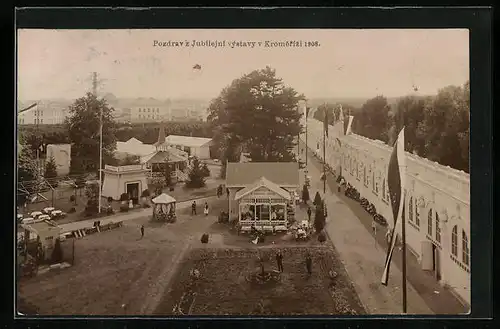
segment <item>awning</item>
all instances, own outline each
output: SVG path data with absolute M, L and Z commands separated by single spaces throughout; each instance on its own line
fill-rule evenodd
M 169 195 L 165 193 L 163 193 L 153 199 L 152 200 L 153 203 L 158 204 L 167 204 L 176 202 L 176 200 L 172 197 Z

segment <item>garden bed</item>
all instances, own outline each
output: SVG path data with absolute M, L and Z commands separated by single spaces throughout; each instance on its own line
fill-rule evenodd
M 333 248 L 294 247 L 292 248 L 282 248 L 284 271 L 276 283 L 256 287 L 247 281 L 248 274 L 258 270 L 258 249 L 208 249 L 202 248 L 194 250 L 184 259 L 158 307 L 154 315 L 248 315 L 252 314 L 269 315 L 296 315 L 365 314 L 364 310 L 344 269 Z M 264 253 L 269 253 L 270 260 L 265 263 L 265 270 L 269 272 L 276 270 L 275 252 L 274 248 L 259 249 Z M 313 274 L 308 276 L 305 266 L 305 255 L 310 251 L 313 261 Z M 200 278 L 194 279 L 189 273 L 196 268 L 200 273 Z M 329 272 L 336 272 L 336 278 L 332 281 Z

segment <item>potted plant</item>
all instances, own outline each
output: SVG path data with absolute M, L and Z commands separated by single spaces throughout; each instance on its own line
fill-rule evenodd
M 145 207 L 149 207 L 149 201 L 150 193 L 149 189 L 145 189 L 141 194 L 141 202 L 144 208 Z
M 125 212 L 128 211 L 129 207 L 128 203 L 129 199 L 129 197 L 127 193 L 123 193 L 122 195 L 121 193 L 120 200 L 121 204 L 120 205 L 120 210 L 121 212 Z

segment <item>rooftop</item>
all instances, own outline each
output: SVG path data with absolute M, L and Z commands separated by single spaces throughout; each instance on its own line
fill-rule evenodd
M 288 186 L 299 186 L 299 164 L 296 162 L 258 162 L 236 163 L 230 163 L 227 164 L 226 175 L 226 184 L 228 187 L 239 186 L 243 187 L 254 184 L 258 180 L 264 177 L 268 180 L 281 187 Z
M 196 137 L 186 136 L 174 135 L 170 135 L 166 137 L 165 142 L 169 144 L 180 145 L 188 147 L 200 147 L 212 141 L 212 139 L 208 138 Z
M 264 187 L 283 197 L 284 199 L 289 200 L 291 199 L 290 193 L 285 190 L 276 184 L 270 181 L 264 177 L 261 177 L 258 181 L 251 185 L 239 191 L 235 194 L 235 200 L 238 200 L 258 189 L 261 187 Z
M 180 156 L 182 155 L 177 154 L 171 150 L 167 151 L 159 151 L 155 154 L 146 162 L 151 163 L 162 163 L 168 160 L 168 162 L 182 162 L 187 160 L 187 158 Z

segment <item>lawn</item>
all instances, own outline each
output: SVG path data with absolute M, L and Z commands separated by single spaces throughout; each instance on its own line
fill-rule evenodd
M 177 256 L 181 255 L 188 242 L 187 236 L 199 225 L 191 220 L 189 229 L 180 224 L 166 224 L 152 223 L 146 218 L 127 221 L 121 228 L 88 236 L 75 242 L 75 265 L 69 268 L 40 275 L 33 278 L 20 280 L 18 297 L 37 308 L 41 315 L 121 315 L 148 314 L 154 310 L 164 290 L 162 284 L 168 282 L 171 271 L 175 266 Z M 140 239 L 139 226 L 145 224 L 145 237 Z
M 174 310 L 179 304 L 184 315 L 297 315 L 364 314 L 365 312 L 344 269 L 333 248 L 329 247 L 307 247 L 281 248 L 284 256 L 283 262 L 284 270 L 279 281 L 260 286 L 246 280 L 247 275 L 259 270 L 256 260 L 259 250 L 270 255 L 270 259 L 265 265 L 268 272 L 277 268 L 273 257 L 275 250 L 271 248 L 221 249 L 211 249 L 201 248 L 192 250 L 180 265 L 154 315 L 175 315 L 180 314 Z M 307 274 L 305 266 L 305 256 L 306 252 L 311 252 L 313 260 L 313 272 L 311 276 Z M 192 279 L 189 272 L 197 268 L 200 273 L 200 279 Z M 332 268 L 338 274 L 333 284 L 328 273 Z

